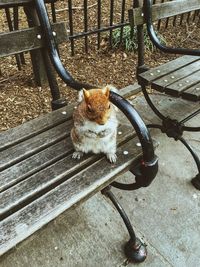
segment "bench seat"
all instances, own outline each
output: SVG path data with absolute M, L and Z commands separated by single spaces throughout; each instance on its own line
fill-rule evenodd
M 16 127 L 0 134 L 0 196 L 0 255 L 1 255 L 29 236 L 70 207 L 87 198 L 109 184 L 121 173 L 128 170 L 141 154 L 141 148 L 136 145 L 138 140 L 132 126 L 125 121 L 119 127 L 117 157 L 118 155 L 117 164 L 110 164 L 107 160 L 104 155 L 86 155 L 83 159 L 79 161 L 72 159 L 73 147 L 70 137 L 70 130 L 72 126 L 72 116 L 73 106 L 68 106 L 61 109 L 57 110 Z
M 156 67 L 149 70 L 138 75 L 139 80 L 140 84 L 150 85 L 152 88 L 170 95 L 192 101 L 200 101 L 200 58 L 197 56 L 191 56 L 185 55 L 187 56 L 182 56 L 176 59 L 166 63 L 161 66 Z

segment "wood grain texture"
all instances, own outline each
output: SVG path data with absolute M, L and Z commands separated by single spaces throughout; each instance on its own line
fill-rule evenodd
M 104 158 L 100 159 L 69 179 L 52 190 L 26 206 L 22 209 L 14 213 L 1 222 L 0 223 L 0 256 L 9 249 L 26 238 L 44 225 L 75 204 L 86 199 L 113 181 L 116 176 L 127 170 L 136 158 L 140 155 L 141 151 L 139 147 L 138 148 L 132 139 L 119 148 L 117 153 L 118 155 L 118 159 L 116 164 L 112 165 Z M 123 151 L 128 151 L 128 155 L 124 155 Z
M 181 68 L 182 67 L 187 65 L 200 59 L 196 56 L 189 56 L 185 55 L 187 56 L 180 57 L 174 60 L 168 62 L 164 64 L 157 67 L 151 69 L 147 71 L 140 74 L 139 75 L 139 76 L 145 83 L 147 85 L 151 84 L 152 82 L 165 76 L 168 75 L 174 71 L 175 71 Z
M 41 32 L 41 30 L 39 26 L 35 27 L 21 30 L 18 30 L 6 33 L 1 33 L 0 36 L 0 57 L 3 57 L 16 54 L 18 53 L 22 53 L 28 51 L 30 51 L 44 47 L 44 44 L 42 39 L 40 40 L 36 37 L 39 33 L 42 37 Z M 56 32 L 56 43 L 59 44 L 65 41 L 67 41 L 67 32 L 65 23 L 56 23 L 52 24 L 52 30 Z
M 176 0 L 174 1 L 161 3 L 155 4 L 152 7 L 152 20 L 155 21 L 161 19 L 170 17 L 189 12 L 194 11 L 199 9 L 200 4 L 200 0 L 189 0 L 191 1 L 185 0 Z M 140 25 L 145 23 L 145 19 L 144 19 L 142 7 L 138 7 L 140 8 L 134 8 L 133 11 L 133 25 Z
M 41 195 L 43 191 L 49 190 L 57 184 L 62 182 L 63 180 L 68 179 L 74 174 L 85 168 L 97 160 L 99 156 L 86 156 L 84 160 L 79 161 L 72 159 L 73 146 L 71 142 L 70 138 L 63 141 L 63 154 L 65 150 L 70 154 L 61 159 L 57 161 L 51 165 L 34 174 L 25 179 L 1 193 L 0 206 L 0 219 L 4 213 L 11 211 L 18 206 L 25 205 L 23 202 L 27 202 L 31 197 L 31 200 L 40 193 Z M 131 126 L 121 126 L 119 131 L 123 131 L 124 135 L 119 135 L 118 142 L 120 144 L 131 138 L 135 133 Z M 16 179 L 21 179 L 21 172 Z M 13 172 L 15 172 L 15 166 L 12 167 Z M 24 166 L 27 165 L 26 161 L 25 159 Z M 23 168 L 22 170 L 23 174 L 24 172 Z M 8 175 L 6 180 L 9 178 Z
M 195 71 L 191 73 L 188 75 L 184 75 L 186 76 L 173 83 L 169 85 L 165 88 L 165 92 L 168 94 L 175 96 L 180 96 L 182 95 L 184 91 L 188 90 L 194 85 L 200 82 L 200 71 Z
M 183 92 L 182 93 L 182 98 L 185 99 L 193 101 L 200 101 L 200 83 L 197 84 L 189 88 Z
M 155 68 L 153 68 L 143 73 L 139 74 L 139 80 L 140 84 L 150 85 L 154 89 L 176 97 L 181 97 L 188 100 L 193 101 L 199 101 L 199 88 L 198 84 L 200 83 L 200 62 L 199 57 L 193 56 L 183 56 L 178 58 Z
M 7 168 L 15 163 L 19 162 L 32 155 L 41 151 L 46 148 L 67 137 L 67 129 L 72 126 L 72 121 L 68 121 L 66 122 L 39 134 L 29 139 L 24 142 L 20 143 L 1 152 L 0 153 L 1 162 L 0 163 L 0 170 Z M 69 131 L 68 134 L 69 136 Z
M 70 119 L 72 115 L 72 112 L 74 108 L 74 105 L 69 105 L 69 106 L 61 108 L 61 109 L 54 111 L 45 115 L 42 115 L 37 118 L 27 122 L 14 128 L 12 128 L 4 132 L 0 132 L 0 151 L 4 151 L 3 150 L 21 142 L 39 134 L 64 122 Z
M 152 84 L 153 84 L 153 88 L 154 87 L 159 90 L 159 89 L 161 90 L 166 88 L 172 84 L 179 81 L 179 80 L 184 78 L 197 71 L 200 69 L 200 61 L 196 61 L 189 64 L 185 65 L 180 68 L 175 69 L 177 70 L 172 71 L 168 74 L 161 78 L 154 80 Z

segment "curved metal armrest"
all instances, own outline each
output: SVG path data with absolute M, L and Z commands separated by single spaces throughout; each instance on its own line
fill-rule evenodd
M 149 132 L 146 126 L 141 118 L 137 112 L 129 102 L 119 95 L 111 91 L 110 95 L 110 99 L 112 103 L 118 107 L 127 117 L 134 128 L 140 141 L 142 149 L 143 154 L 139 161 L 139 165 L 132 171 L 136 178 L 135 177 L 136 182 L 132 184 L 125 184 L 114 182 L 111 184 L 115 187 L 126 190 L 133 190 L 150 185 L 150 184 L 156 176 L 158 169 L 158 158 L 154 153 L 154 149 L 152 140 Z
M 196 49 L 178 48 L 168 47 L 163 45 L 158 38 L 153 26 L 152 19 L 152 1 L 150 0 L 144 0 L 144 15 L 147 27 L 147 30 L 150 38 L 153 44 L 159 49 L 164 52 L 178 54 L 191 55 L 196 56 L 200 56 L 200 50 Z

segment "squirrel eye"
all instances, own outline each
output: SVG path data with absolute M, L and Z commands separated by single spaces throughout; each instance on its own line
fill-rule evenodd
M 110 110 L 111 106 L 110 103 L 108 107 Z

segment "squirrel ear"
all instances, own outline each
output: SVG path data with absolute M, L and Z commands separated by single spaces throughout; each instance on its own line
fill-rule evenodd
M 110 95 L 110 88 L 107 86 L 103 88 L 103 92 L 108 99 Z
M 89 99 L 90 94 L 91 93 L 87 90 L 83 88 L 83 94 L 86 101 L 87 101 L 88 97 Z

